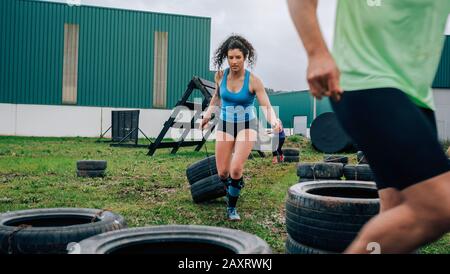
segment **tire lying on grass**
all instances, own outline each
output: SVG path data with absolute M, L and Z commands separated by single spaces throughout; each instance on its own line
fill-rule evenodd
M 104 177 L 105 175 L 105 170 L 77 170 L 76 172 L 78 177 L 89 177 L 91 178 L 96 177 Z
M 358 165 L 346 165 L 344 168 L 344 175 L 347 180 L 371 181 L 375 180 L 373 173 L 369 165 L 365 164 L 362 164 Z
M 331 181 L 308 182 L 297 184 L 289 188 L 286 204 L 286 225 L 288 234 L 297 242 L 316 249 L 335 252 L 342 252 L 354 239 L 364 224 L 379 212 L 379 202 L 377 190 L 375 183 L 370 182 L 350 181 L 343 182 Z
M 103 160 L 79 160 L 81 161 L 77 161 L 77 170 L 105 170 L 107 167 L 107 161 Z
M 301 178 L 313 178 L 320 179 L 339 178 L 343 176 L 343 163 L 324 163 L 318 162 L 316 163 L 301 163 L 297 165 L 297 175 Z
M 299 156 L 284 156 L 284 162 L 299 162 Z
M 103 160 L 81 160 L 76 162 L 77 170 L 76 172 L 78 177 L 104 177 L 105 175 L 105 171 L 107 167 L 107 161 Z
M 318 181 L 310 178 L 299 178 L 299 179 L 298 183 L 309 182 L 314 181 Z
M 271 250 L 267 243 L 257 236 L 242 231 L 225 228 L 209 226 L 185 225 L 167 225 L 163 226 L 153 226 L 141 228 L 126 229 L 102 234 L 81 241 L 78 246 L 69 251 L 69 254 L 209 254 L 270 254 Z
M 199 203 L 215 199 L 226 195 L 226 191 L 225 186 L 220 180 L 217 174 L 216 175 L 210 176 L 200 180 L 191 185 L 191 192 L 194 203 Z
M 309 182 L 317 182 L 331 180 L 338 181 L 342 180 L 339 178 L 323 179 L 315 179 L 315 180 L 312 178 L 299 178 L 298 183 Z
M 299 156 L 300 152 L 300 150 L 295 148 L 285 148 L 283 149 L 282 150 L 282 151 L 285 157 L 288 156 Z
M 211 156 L 194 163 L 187 168 L 186 173 L 189 184 L 194 184 L 194 183 L 212 175 L 217 174 L 216 160 L 215 155 Z
M 98 234 L 127 227 L 126 223 L 123 217 L 112 212 L 95 209 L 71 208 L 54 208 L 52 209 L 38 209 L 17 211 L 5 213 L 0 215 L 0 253 L 27 254 L 62 254 L 67 253 L 67 247 L 70 242 L 78 242 L 82 240 Z

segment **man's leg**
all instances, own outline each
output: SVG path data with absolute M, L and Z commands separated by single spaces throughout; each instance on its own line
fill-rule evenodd
M 382 253 L 406 253 L 438 239 L 446 233 L 450 231 L 450 172 L 445 173 L 411 186 L 401 191 L 404 198 L 404 202 L 397 206 L 376 216 L 364 226 L 358 237 L 347 249 L 345 253 L 368 253 L 367 247 L 369 243 L 374 242 L 379 244 Z
M 380 213 L 382 213 L 397 206 L 401 204 L 404 200 L 402 193 L 394 188 L 386 188 L 378 191 L 379 196 L 380 200 Z
M 391 198 L 389 190 L 382 192 L 380 199 L 388 200 L 389 205 L 382 205 L 382 212 L 366 224 L 357 238 L 348 249 L 348 253 L 367 253 L 367 243 L 375 242 L 381 244 L 381 252 L 411 252 L 418 247 L 438 238 L 448 230 L 447 223 L 450 207 L 449 173 L 450 167 L 439 143 L 434 133 L 433 127 L 424 114 L 403 92 L 395 89 L 386 88 L 360 91 L 345 92 L 340 102 L 331 102 L 334 109 L 342 126 L 367 156 L 377 182 L 388 183 L 381 186 L 401 190 L 401 203 L 393 208 L 387 209 L 396 203 L 395 194 Z M 384 156 L 386 151 L 390 153 L 389 157 Z M 382 105 L 384 110 L 379 112 Z

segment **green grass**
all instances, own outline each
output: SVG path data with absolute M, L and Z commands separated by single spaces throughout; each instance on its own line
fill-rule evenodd
M 113 148 L 107 143 L 97 143 L 91 138 L 54 138 L 0 137 L 0 212 L 24 209 L 61 207 L 106 208 L 123 215 L 126 219 L 130 227 L 167 224 L 191 224 L 227 227 L 242 230 L 259 236 L 269 244 L 275 253 L 285 253 L 284 242 L 286 238 L 286 229 L 284 219 L 284 204 L 288 188 L 297 182 L 295 163 L 276 165 L 271 164 L 271 157 L 253 159 L 248 161 L 245 168 L 245 176 L 246 186 L 238 203 L 242 221 L 237 223 L 230 223 L 225 220 L 225 203 L 223 198 L 203 204 L 193 204 L 185 172 L 188 166 L 206 156 L 205 150 L 194 152 L 193 147 L 180 149 L 176 155 L 171 155 L 169 149 L 159 149 L 153 157 L 146 156 L 147 149 L 125 148 Z M 76 161 L 83 159 L 102 159 L 108 161 L 107 176 L 103 178 L 88 179 L 75 177 Z M 301 148 L 301 161 L 321 161 L 324 154 L 316 152 L 305 138 L 289 138 L 285 146 Z M 450 239 L 448 235 L 439 241 L 423 249 L 422 253 L 450 253 Z M 214 153 L 214 142 L 208 142 L 207 147 L 210 155 Z M 351 163 L 356 163 L 356 154 L 348 154 Z

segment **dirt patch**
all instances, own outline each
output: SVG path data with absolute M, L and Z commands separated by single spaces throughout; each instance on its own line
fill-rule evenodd
M 26 177 L 27 177 L 27 175 L 14 173 L 8 173 L 6 174 L 1 174 L 0 177 L 0 183 L 7 183 L 15 179 L 22 179 Z

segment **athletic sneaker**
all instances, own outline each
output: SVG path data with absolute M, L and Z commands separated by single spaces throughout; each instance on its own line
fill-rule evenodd
M 284 162 L 284 155 L 280 155 L 280 162 Z
M 235 207 L 229 207 L 227 208 L 227 212 L 228 220 L 231 221 L 240 221 L 240 217 Z

